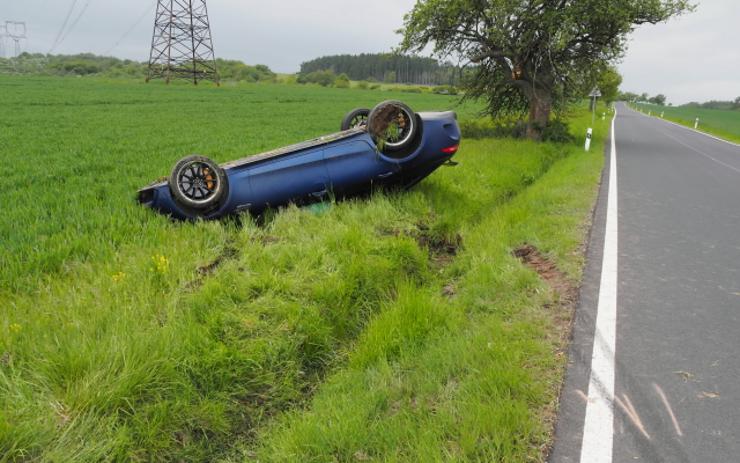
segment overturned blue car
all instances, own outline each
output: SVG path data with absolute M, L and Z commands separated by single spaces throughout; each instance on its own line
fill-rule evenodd
M 341 132 L 261 154 L 220 165 L 203 156 L 188 156 L 177 163 L 167 181 L 156 182 L 140 190 L 137 197 L 140 204 L 177 219 L 213 219 L 244 212 L 258 215 L 266 209 L 293 203 L 303 205 L 331 198 L 339 199 L 368 193 L 376 187 L 411 188 L 445 163 L 455 164 L 450 160 L 458 150 L 461 136 L 454 112 L 415 112 L 399 101 L 386 101 L 371 109 L 358 109 L 349 113 L 342 122 Z

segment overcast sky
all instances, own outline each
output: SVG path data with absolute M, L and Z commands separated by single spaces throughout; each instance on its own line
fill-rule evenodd
M 416 0 L 283 0 L 279 1 L 233 0 L 210 0 L 208 4 L 216 51 L 219 57 L 239 59 L 251 64 L 266 64 L 278 72 L 297 72 L 301 62 L 320 56 L 332 54 L 388 51 L 400 41 L 395 32 L 401 25 L 404 13 L 411 9 Z M 643 26 L 634 33 L 628 53 L 619 67 L 624 77 L 623 90 L 666 94 L 671 102 L 678 104 L 694 100 L 733 99 L 740 95 L 740 0 L 698 0 L 700 4 L 696 13 L 656 26 Z M 28 25 L 28 37 L 23 49 L 34 52 L 48 52 L 55 40 L 71 6 L 75 3 L 68 27 L 54 53 L 74 53 L 86 51 L 140 60 L 147 60 L 156 0 L 0 0 L 0 22 L 7 20 L 25 21 Z

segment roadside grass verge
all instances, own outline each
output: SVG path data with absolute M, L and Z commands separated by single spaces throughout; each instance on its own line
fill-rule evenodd
M 483 221 L 463 226 L 465 248 L 429 290 L 402 287 L 397 298 L 373 317 L 349 354 L 348 366 L 326 380 L 307 409 L 292 411 L 262 431 L 255 447 L 246 449 L 246 455 L 261 461 L 542 461 L 549 445 L 555 409 L 565 362 L 564 352 L 572 308 L 554 304 L 562 295 L 550 291 L 534 272 L 522 266 L 510 253 L 523 242 L 536 246 L 556 263 L 575 284 L 580 280 L 583 261 L 582 248 L 601 170 L 603 131 L 596 137 L 595 154 L 585 155 L 574 150 L 531 186 L 504 205 L 491 209 Z M 443 284 L 454 281 L 454 295 L 443 295 Z
M 16 296 L 3 311 L 8 336 L 0 347 L 9 360 L 0 374 L 3 416 L 0 437 L 1 448 L 47 458 L 95 460 L 100 458 L 209 459 L 228 448 L 237 436 L 247 441 L 269 416 L 303 403 L 331 369 L 344 364 L 353 340 L 360 336 L 368 319 L 398 299 L 428 315 L 424 302 L 442 287 L 442 267 L 458 250 L 437 251 L 448 243 L 456 247 L 456 235 L 534 182 L 568 150 L 525 142 L 505 140 L 470 142 L 460 155 L 461 167 L 442 170 L 410 194 L 377 195 L 371 200 L 348 201 L 323 212 L 292 208 L 279 212 L 266 225 L 166 224 L 157 254 L 131 246 L 123 247 L 114 263 L 78 265 L 70 277 L 52 280 L 44 290 L 31 296 Z M 175 228 L 199 228 L 203 241 L 165 241 L 167 233 L 177 237 Z M 426 329 L 409 324 L 407 328 L 423 336 Z M 447 314 L 440 302 L 436 313 L 441 321 Z M 369 360 L 380 354 L 369 350 L 364 355 Z
M 40 89 L 18 80 L 34 101 L 57 102 L 66 119 L 50 111 L 26 109 L 9 122 L 14 128 L 3 149 L 24 166 L 22 172 L 39 177 L 10 191 L 14 195 L 0 228 L 8 242 L 0 296 L 0 461 L 29 460 L 73 461 L 254 459 L 284 461 L 353 461 L 371 457 L 388 460 L 484 459 L 493 454 L 514 462 L 541 456 L 562 375 L 562 315 L 542 307 L 559 297 L 510 255 L 512 248 L 526 242 L 540 248 L 576 282 L 580 274 L 583 225 L 596 192 L 605 124 L 600 125 L 592 155 L 575 145 L 538 144 L 508 139 L 467 141 L 454 168 L 443 168 L 408 194 L 381 193 L 325 208 L 289 208 L 276 212 L 261 227 L 246 218 L 240 223 L 174 223 L 132 204 L 131 192 L 158 168 L 165 172 L 180 149 L 213 130 L 206 154 L 228 144 L 219 161 L 263 143 L 291 142 L 279 128 L 284 108 L 249 86 L 211 96 L 212 102 L 193 102 L 204 94 L 177 88 L 92 85 L 87 95 L 70 94 L 75 104 L 64 110 L 66 88 Z M 309 129 L 333 127 L 336 106 L 348 104 L 335 90 L 286 86 L 291 94 L 267 94 L 270 98 L 315 101 L 325 110 Z M 185 121 L 174 133 L 164 130 L 178 114 L 161 115 L 166 107 L 186 108 L 188 103 L 225 114 L 217 127 Z M 263 104 L 266 141 L 251 137 L 237 145 L 243 124 L 237 120 L 245 103 Z M 142 111 L 146 93 L 160 116 L 141 116 L 153 126 L 129 119 Z M 28 130 L 45 121 L 50 129 L 33 140 Z M 585 133 L 585 115 L 574 123 L 574 133 Z M 288 107 L 308 117 L 304 101 Z
M 650 111 L 654 117 L 660 118 L 660 114 L 664 113 L 664 119 L 686 126 L 693 129 L 697 116 L 699 119 L 699 125 L 698 130 L 735 143 L 740 143 L 740 111 L 736 110 L 707 109 L 703 108 L 673 107 L 662 107 L 657 105 L 638 103 L 630 105 L 647 115 Z

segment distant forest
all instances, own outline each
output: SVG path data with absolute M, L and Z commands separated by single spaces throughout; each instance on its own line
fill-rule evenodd
M 458 85 L 460 78 L 460 69 L 449 63 L 441 63 L 435 59 L 385 53 L 381 54 L 340 55 L 320 57 L 302 64 L 300 73 L 304 75 L 316 72 L 330 70 L 337 74 L 346 74 L 350 79 L 358 81 L 372 81 L 421 85 Z

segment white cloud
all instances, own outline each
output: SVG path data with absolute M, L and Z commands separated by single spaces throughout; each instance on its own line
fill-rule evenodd
M 623 89 L 639 93 L 646 92 L 652 95 L 662 93 L 668 96 L 669 101 L 679 104 L 691 101 L 704 101 L 712 99 L 733 99 L 740 95 L 740 3 L 736 0 L 702 0 L 694 13 L 672 20 L 665 24 L 642 26 L 633 34 L 628 53 L 619 68 L 624 77 Z

